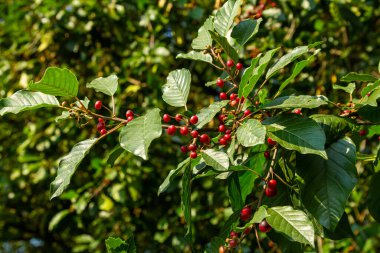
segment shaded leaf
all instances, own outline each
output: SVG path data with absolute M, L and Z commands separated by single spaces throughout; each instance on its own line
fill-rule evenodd
M 212 103 L 209 107 L 201 109 L 198 113 L 197 115 L 198 119 L 198 123 L 196 125 L 199 130 L 201 128 L 210 122 L 215 116 L 216 114 L 220 112 L 221 109 L 227 105 L 229 101 L 225 100 L 221 101 Z
M 109 76 L 104 78 L 105 77 L 100 77 L 95 79 L 86 85 L 87 88 L 92 88 L 96 90 L 97 92 L 101 92 L 107 95 L 112 96 L 116 93 L 118 86 L 118 77 L 114 74 L 113 74 Z
M 209 244 L 207 245 L 205 250 L 204 253 L 214 253 L 219 252 L 219 248 L 220 246 L 225 244 L 225 240 L 219 237 L 213 237 L 213 238 Z
M 243 201 L 241 192 L 241 188 L 238 175 L 237 172 L 233 172 L 227 179 L 229 197 L 233 211 L 236 211 L 242 209 L 244 205 L 244 201 Z
M 297 96 L 286 96 L 277 98 L 265 104 L 262 108 L 268 109 L 281 108 L 314 108 L 318 107 L 322 105 L 326 105 L 328 100 L 326 96 L 320 95 L 314 96 L 304 95 L 301 95 Z
M 125 241 L 117 237 L 109 237 L 109 238 L 105 240 L 107 251 L 109 253 L 136 253 L 136 248 L 133 236 L 134 235 L 130 234 L 128 239 L 129 240 Z
M 367 201 L 368 209 L 370 213 L 376 221 L 380 222 L 380 194 L 379 190 L 380 180 L 380 172 L 377 172 L 377 173 L 373 175 L 370 185 Z
M 185 220 L 187 224 L 187 232 L 185 236 L 186 240 L 190 243 L 191 243 L 192 232 L 191 217 L 191 177 L 192 169 L 190 165 L 186 167 L 185 166 L 184 176 L 183 174 L 182 181 L 182 193 L 181 197 L 182 201 L 182 208 L 184 215 Z
M 243 123 L 238 129 L 236 133 L 238 142 L 239 143 L 245 147 L 251 147 L 256 145 L 263 144 L 265 143 L 266 129 L 260 122 L 260 121 L 253 119 L 249 119 L 249 120 Z
M 234 19 L 238 13 L 241 4 L 242 4 L 241 0 L 229 0 L 219 9 L 218 10 L 215 16 L 214 25 L 216 31 L 222 36 L 226 36 L 234 21 Z
M 181 53 L 176 56 L 177 59 L 180 58 L 193 60 L 202 61 L 209 63 L 212 63 L 212 59 L 211 55 L 203 53 L 204 52 L 191 51 L 190 52 L 185 54 Z
M 172 170 L 170 170 L 169 174 L 168 174 L 163 183 L 159 186 L 158 195 L 167 190 L 167 189 L 178 174 L 185 168 L 190 165 L 191 161 L 191 159 L 189 158 L 187 158 L 179 164 L 178 165 L 176 169 Z
M 165 102 L 172 106 L 179 107 L 186 106 L 186 104 L 190 88 L 191 79 L 191 75 L 189 69 L 179 69 L 170 72 L 167 78 L 167 82 L 162 89 L 163 93 L 162 97 Z
M 251 64 L 249 67 L 244 70 L 240 83 L 239 87 L 238 94 L 239 97 L 243 97 L 243 91 L 244 91 L 243 87 L 247 86 L 249 82 L 251 77 L 253 74 L 257 64 L 261 56 L 261 55 L 258 56 L 252 59 Z M 240 88 L 241 87 L 243 88 Z
M 206 164 L 214 168 L 215 170 L 220 171 L 227 171 L 229 167 L 229 159 L 227 154 L 221 151 L 217 151 L 213 149 L 208 149 L 206 150 L 202 150 L 202 156 L 205 161 Z
M 351 72 L 341 78 L 340 81 L 347 82 L 353 82 L 357 81 L 364 82 L 374 82 L 378 80 L 377 78 L 371 75 L 367 74 L 360 74 L 355 72 Z
M 353 237 L 353 233 L 351 227 L 349 223 L 348 217 L 346 213 L 343 213 L 343 215 L 337 225 L 335 229 L 335 230 L 332 231 L 325 228 L 324 229 L 324 237 L 327 238 L 334 240 L 340 240 L 346 238 L 351 238 Z
M 51 231 L 55 229 L 58 225 L 70 212 L 68 209 L 66 209 L 61 211 L 57 213 L 56 213 L 50 221 L 48 226 L 48 230 Z
M 232 31 L 231 36 L 233 38 L 242 46 L 246 43 L 258 32 L 261 21 L 262 23 L 262 18 L 260 18 L 256 20 L 254 19 L 250 19 L 244 20 L 240 22 L 234 27 Z
M 229 43 L 225 37 L 223 37 L 212 31 L 209 31 L 211 35 L 212 38 L 222 47 L 224 51 L 233 61 L 237 62 L 239 61 L 239 57 L 236 51 Z

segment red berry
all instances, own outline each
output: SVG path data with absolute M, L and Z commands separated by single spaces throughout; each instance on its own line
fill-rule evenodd
M 104 119 L 102 118 L 98 118 L 98 122 L 100 123 L 104 123 Z
M 191 151 L 190 154 L 190 158 L 194 159 L 197 158 L 197 153 L 195 151 Z
M 245 99 L 246 98 L 242 97 L 240 99 L 242 104 L 245 100 Z
M 234 248 L 237 247 L 237 241 L 233 240 L 230 240 L 229 242 L 229 246 L 230 248 Z
M 225 120 L 226 116 L 223 114 L 219 114 L 218 116 L 218 120 L 221 122 L 223 122 Z
M 105 124 L 100 122 L 97 124 L 97 129 L 99 132 L 103 129 L 105 129 Z
M 228 128 L 225 132 L 225 134 L 231 134 L 231 130 L 229 129 Z
M 264 157 L 268 159 L 270 158 L 270 152 L 269 151 L 265 151 L 264 153 Z
M 230 59 L 228 60 L 227 61 L 226 65 L 231 68 L 232 67 L 234 66 L 234 61 Z
M 251 229 L 250 227 L 249 227 L 245 229 L 243 233 L 246 235 L 248 235 L 250 233 Z
M 301 109 L 295 109 L 294 108 L 293 113 L 300 115 L 302 114 L 302 113 Z
M 200 137 L 200 142 L 207 144 L 210 143 L 210 137 L 206 134 L 202 134 Z
M 179 114 L 176 114 L 175 119 L 176 121 L 180 122 L 182 120 L 183 116 Z
M 227 141 L 230 141 L 231 139 L 231 135 L 226 133 L 223 138 Z
M 168 130 L 166 130 L 169 135 L 174 135 L 176 131 L 176 127 L 174 125 L 170 125 L 167 129 Z
M 126 118 L 131 117 L 129 116 L 134 116 L 134 114 L 132 110 L 127 110 L 126 113 Z
M 220 78 L 218 78 L 216 82 L 216 85 L 221 88 L 224 86 L 224 80 Z
M 268 144 L 273 146 L 277 144 L 277 142 L 272 139 L 269 137 L 268 136 L 267 141 Z
M 189 132 L 188 127 L 184 126 L 180 128 L 180 134 L 183 135 L 187 135 Z
M 240 219 L 243 221 L 246 221 L 251 217 L 252 213 L 252 209 L 248 207 L 244 207 L 241 211 L 240 215 Z
M 227 94 L 223 92 L 222 91 L 219 95 L 219 98 L 222 100 L 226 100 L 227 98 Z
M 274 189 L 278 188 L 277 187 L 277 181 L 274 179 L 272 179 L 268 181 L 268 187 Z
M 96 110 L 100 110 L 102 106 L 102 101 L 99 101 L 99 100 L 95 102 L 95 108 Z
M 107 132 L 107 130 L 103 128 L 104 129 L 101 129 L 100 133 L 101 135 L 105 135 Z
M 226 253 L 226 250 L 225 252 L 226 248 L 224 246 L 220 246 L 219 249 L 219 253 Z
M 231 231 L 230 234 L 230 238 L 238 237 L 238 233 L 234 231 Z
M 128 122 L 132 121 L 134 118 L 134 116 L 129 116 L 127 119 Z
M 236 100 L 232 100 L 234 101 L 230 101 L 230 106 L 235 107 L 238 103 L 238 101 Z
M 380 135 L 378 138 L 379 142 L 380 140 Z
M 252 112 L 248 109 L 244 111 L 244 116 L 246 117 L 250 115 L 251 113 Z
M 359 132 L 360 137 L 361 136 L 365 136 L 367 133 L 368 132 L 364 129 L 361 129 Z
M 267 187 L 265 190 L 265 195 L 268 197 L 272 197 L 276 195 L 277 195 L 277 188 L 273 188 Z
M 221 138 L 219 141 L 220 145 L 226 145 L 227 144 L 227 140 L 225 138 Z
M 181 146 L 180 149 L 182 153 L 187 153 L 188 152 L 188 148 L 185 146 Z
M 194 125 L 198 122 L 198 117 L 195 115 L 190 118 L 190 123 Z
M 163 117 L 163 121 L 167 123 L 170 122 L 170 116 L 168 114 L 164 114 Z
M 226 129 L 225 125 L 221 124 L 220 126 L 219 124 L 218 131 L 221 132 L 225 132 L 226 130 Z
M 231 101 L 236 99 L 237 98 L 237 94 L 233 93 L 230 94 L 230 99 Z
M 241 70 L 243 68 L 243 64 L 239 62 L 236 64 L 236 69 Z
M 197 130 L 193 130 L 193 132 L 192 130 L 190 134 L 193 138 L 197 138 L 198 136 L 199 135 Z
M 195 144 L 189 144 L 188 146 L 188 150 L 192 151 L 196 151 L 197 147 Z
M 368 98 L 371 94 L 371 92 L 368 92 L 366 95 Z
M 270 231 L 271 229 L 271 227 L 266 220 L 263 220 L 263 221 L 259 223 L 259 230 L 262 232 L 266 233 Z

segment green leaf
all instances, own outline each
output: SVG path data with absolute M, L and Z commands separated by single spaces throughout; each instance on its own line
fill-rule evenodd
M 50 67 L 46 69 L 46 70 L 41 80 L 37 82 L 31 82 L 28 88 L 31 90 L 39 91 L 49 95 L 58 96 L 62 96 L 73 97 L 77 96 L 79 83 L 76 77 L 70 70 L 64 68 Z
M 379 190 L 380 180 L 380 171 L 373 175 L 373 176 L 370 184 L 367 201 L 368 209 L 370 213 L 376 221 L 380 222 L 380 194 Z
M 208 63 L 212 63 L 212 59 L 211 55 L 203 53 L 204 52 L 191 51 L 190 52 L 185 54 L 181 53 L 176 56 L 177 60 L 179 58 L 189 59 L 192 60 L 203 61 Z
M 238 94 L 239 97 L 243 97 L 243 91 L 243 87 L 247 86 L 251 77 L 253 74 L 257 64 L 261 56 L 261 55 L 252 59 L 250 67 L 246 68 L 245 71 L 244 71 L 240 82 Z M 240 88 L 241 86 L 242 88 Z
M 244 204 L 242 197 L 240 184 L 238 174 L 237 172 L 233 172 L 227 179 L 228 189 L 229 198 L 231 203 L 232 210 L 235 211 L 240 210 L 243 208 Z
M 375 107 L 377 107 L 377 101 L 380 97 L 380 80 L 379 80 L 374 83 L 374 84 L 370 86 L 371 89 L 368 88 L 368 92 L 366 92 L 364 96 L 360 102 L 361 105 L 369 105 Z M 369 91 L 370 95 L 368 96 L 366 95 Z
M 197 128 L 200 129 L 207 124 L 214 118 L 216 114 L 220 112 L 221 109 L 227 105 L 229 101 L 225 100 L 217 102 L 215 102 L 208 107 L 200 110 L 197 115 L 198 119 L 198 123 L 196 125 Z
M 186 106 L 186 104 L 190 88 L 191 79 L 191 75 L 189 69 L 179 69 L 170 72 L 167 78 L 167 83 L 162 87 L 163 94 L 162 99 L 167 103 L 172 106 L 179 107 Z
M 107 164 L 111 166 L 109 167 L 113 167 L 115 163 L 115 161 L 126 151 L 119 145 L 118 145 L 112 149 L 109 154 L 107 158 Z
M 1 99 L 0 102 L 0 116 L 10 113 L 16 114 L 20 112 L 41 108 L 46 107 L 58 107 L 59 103 L 56 97 L 38 92 L 27 91 L 25 90 L 20 90 L 13 94 L 9 97 Z
M 340 240 L 346 238 L 351 238 L 353 237 L 353 233 L 351 227 L 349 223 L 348 217 L 346 213 L 344 213 L 342 217 L 336 227 L 335 230 L 332 231 L 325 228 L 324 229 L 324 237 L 327 238 L 334 240 Z
M 344 86 L 337 85 L 335 84 L 333 85 L 333 89 L 339 90 L 343 90 L 348 93 L 351 94 L 355 91 L 356 85 L 355 87 L 355 83 L 349 83 L 348 85 L 344 87 Z
M 223 238 L 217 237 L 213 237 L 213 238 L 209 244 L 207 245 L 205 250 L 204 253 L 215 253 L 219 251 L 220 246 L 225 244 L 225 240 Z
M 191 159 L 189 158 L 187 158 L 179 164 L 178 165 L 176 169 L 172 170 L 170 170 L 169 174 L 168 174 L 163 183 L 159 186 L 158 195 L 167 190 L 170 185 L 177 175 L 185 168 L 190 165 L 191 161 Z
M 222 36 L 226 36 L 234 21 L 234 19 L 238 13 L 241 5 L 242 4 L 241 0 L 229 0 L 218 10 L 215 16 L 214 25 L 216 31 Z
M 72 176 L 82 160 L 88 153 L 93 146 L 97 141 L 99 139 L 93 138 L 95 139 L 88 139 L 80 142 L 75 145 L 68 155 L 62 158 L 59 163 L 57 175 L 55 179 L 50 186 L 50 200 L 62 194 L 65 188 L 66 189 L 70 182 Z
M 150 145 L 153 140 L 160 137 L 162 133 L 161 117 L 159 113 L 160 111 L 157 107 L 147 112 L 145 116 L 138 117 L 131 121 L 124 127 L 122 129 L 119 136 L 119 140 L 121 147 L 130 152 L 146 160 L 148 159 L 148 149 Z
M 185 238 L 190 244 L 191 242 L 192 233 L 191 218 L 191 177 L 192 169 L 190 165 L 185 168 L 184 174 L 182 178 L 182 208 L 184 215 L 185 220 L 187 224 L 187 232 L 185 236 Z
M 61 121 L 69 118 L 70 117 L 70 113 L 67 111 L 63 111 L 61 115 L 56 117 L 55 119 L 55 123 L 56 121 L 57 123 Z
M 356 149 L 354 143 L 348 138 L 343 138 L 332 144 L 327 149 L 328 160 L 321 159 L 320 157 L 313 155 L 297 156 L 297 167 L 299 175 L 304 179 L 305 183 L 301 193 L 302 203 L 307 209 L 318 221 L 321 225 L 333 231 L 344 213 L 345 205 L 350 194 L 357 182 L 357 172 L 355 167 L 356 157 Z
M 256 19 L 258 20 L 250 19 L 244 20 L 239 23 L 233 29 L 231 35 L 231 37 L 235 39 L 240 46 L 243 46 L 258 32 L 261 21 L 262 23 L 262 18 Z
M 61 211 L 57 213 L 56 213 L 50 221 L 48 226 L 48 230 L 51 231 L 55 229 L 58 225 L 70 212 L 68 209 L 66 209 Z
M 293 239 L 295 241 L 308 244 L 314 247 L 314 229 L 311 222 L 303 211 L 293 209 L 293 207 L 289 206 L 278 206 L 267 209 L 268 216 L 266 219 L 267 221 L 273 229 L 286 235 Z
M 205 161 L 206 164 L 214 168 L 215 170 L 220 171 L 227 171 L 229 167 L 229 159 L 227 154 L 221 151 L 217 151 L 213 149 L 208 149 L 206 150 L 202 150 L 202 156 Z
M 266 119 L 261 123 L 266 126 L 269 137 L 276 141 L 283 147 L 290 150 L 295 150 L 303 154 L 316 154 L 321 156 L 327 160 L 327 156 L 324 147 L 326 140 L 325 134 L 319 125 L 314 121 L 308 118 L 304 118 L 298 115 L 292 114 L 288 115 L 280 115 Z
M 277 73 L 278 71 L 304 54 L 306 54 L 308 51 L 308 46 L 301 46 L 295 48 L 291 51 L 280 58 L 268 71 L 266 75 L 266 79 L 268 79 Z
M 238 211 L 233 212 L 223 226 L 219 235 L 219 237 L 224 238 L 228 237 L 230 233 L 239 222 L 240 214 L 241 210 L 236 210 Z
M 109 238 L 105 240 L 107 251 L 109 253 L 136 253 L 136 248 L 133 235 L 129 233 L 129 237 L 127 241 L 125 241 L 117 237 L 109 237 Z
M 380 148 L 377 153 L 377 154 L 376 158 L 373 163 L 374 167 L 374 171 L 376 172 L 380 172 Z
M 288 108 L 316 108 L 322 105 L 326 105 L 328 100 L 326 96 L 320 95 L 314 96 L 304 95 L 300 95 L 298 96 L 286 96 L 277 98 L 265 104 L 262 108 L 267 109 Z
M 265 53 L 265 55 L 259 59 L 258 65 L 254 70 L 251 75 L 248 83 L 244 85 L 245 84 L 239 86 L 239 96 L 248 97 L 250 93 L 254 88 L 257 82 L 263 74 L 265 70 L 273 56 L 277 53 L 280 48 L 276 48 L 269 51 Z
M 101 92 L 107 95 L 112 96 L 116 93 L 118 86 L 118 77 L 114 74 L 111 75 L 105 78 L 104 77 L 100 77 L 95 79 L 86 85 L 87 88 L 94 88 L 97 92 Z
M 225 37 L 223 37 L 212 31 L 209 31 L 211 35 L 212 38 L 222 47 L 224 51 L 233 61 L 237 62 L 239 61 L 239 57 L 236 51 L 229 43 Z
M 199 29 L 198 32 L 198 36 L 193 40 L 191 45 L 193 49 L 199 50 L 203 50 L 208 48 L 208 47 L 212 45 L 212 40 L 211 36 L 208 31 L 210 30 L 212 31 L 214 30 L 213 23 L 213 16 L 210 16 Z
M 377 78 L 371 75 L 367 74 L 360 74 L 355 72 L 351 72 L 341 78 L 340 81 L 347 82 L 353 82 L 357 81 L 364 82 L 374 82 L 378 80 Z
M 250 170 L 239 173 L 239 180 L 241 191 L 241 197 L 243 201 L 243 203 L 245 203 L 247 196 L 251 194 L 255 185 L 254 183 L 258 175 L 255 173 L 250 169 Z
M 249 119 L 249 120 L 243 123 L 238 129 L 236 133 L 238 142 L 239 143 L 245 147 L 252 147 L 260 144 L 264 144 L 265 142 L 266 129 L 260 122 L 260 121 L 253 119 Z

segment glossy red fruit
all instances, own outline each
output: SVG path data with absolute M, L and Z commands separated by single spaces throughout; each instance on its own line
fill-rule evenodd
M 361 136 L 365 136 L 367 133 L 368 132 L 364 129 L 360 129 L 362 130 L 359 130 L 359 135 Z
M 229 243 L 229 247 L 232 248 L 236 248 L 237 246 L 238 245 L 236 240 L 230 240 Z
M 251 113 L 252 112 L 248 109 L 244 111 L 244 116 L 246 117 L 250 115 Z
M 98 118 L 98 123 L 105 123 L 103 118 Z
M 368 98 L 371 94 L 371 92 L 368 92 L 366 95 Z
M 127 119 L 128 122 L 132 121 L 134 118 L 134 116 L 129 116 Z
M 185 146 L 181 146 L 180 149 L 182 153 L 187 153 L 188 152 L 188 148 Z
M 250 233 L 251 229 L 252 228 L 247 227 L 249 228 L 247 228 L 242 232 L 246 235 L 248 235 Z
M 222 100 L 226 100 L 227 98 L 227 94 L 223 92 L 222 91 L 219 95 L 219 98 Z
M 241 211 L 240 215 L 240 219 L 243 221 L 246 221 L 251 217 L 252 213 L 252 209 L 248 207 L 244 207 Z
M 234 66 L 234 61 L 230 59 L 226 61 L 228 62 L 226 63 L 227 67 L 231 67 L 230 68 Z
M 234 231 L 231 231 L 230 234 L 230 238 L 238 237 L 238 233 Z
M 195 115 L 193 115 L 190 119 L 190 123 L 194 125 L 198 123 L 198 117 Z
M 179 114 L 176 114 L 175 119 L 176 121 L 180 122 L 182 120 L 183 116 Z
M 227 144 L 227 140 L 225 138 L 221 138 L 219 141 L 219 144 L 222 145 L 226 145 Z
M 246 98 L 242 97 L 240 99 L 242 104 L 245 100 L 245 99 Z
M 231 139 L 231 135 L 226 133 L 223 138 L 227 140 L 225 141 L 230 141 Z
M 97 124 L 97 129 L 99 132 L 103 129 L 105 129 L 105 124 L 100 122 Z
M 230 99 L 231 101 L 236 99 L 237 98 L 237 94 L 233 93 L 230 94 Z
M 197 158 L 197 153 L 195 151 L 191 151 L 190 154 L 190 158 L 193 159 Z
M 218 252 L 221 253 L 226 253 L 226 248 L 224 246 L 220 246 Z
M 268 187 L 273 189 L 277 188 L 277 181 L 274 179 L 272 179 L 268 181 Z
M 302 114 L 302 110 L 300 109 L 295 109 L 294 108 L 293 113 L 300 115 Z
M 270 158 L 270 152 L 269 151 L 265 151 L 264 153 L 264 157 L 268 159 Z
M 210 143 L 210 137 L 206 134 L 202 134 L 199 139 L 200 141 L 201 142 L 206 144 Z
M 225 118 L 226 120 L 226 116 L 227 115 L 221 114 L 218 115 L 218 119 L 220 122 L 224 122 Z
M 224 86 L 224 80 L 220 78 L 218 78 L 216 82 L 216 85 L 221 88 Z
M 188 150 L 192 151 L 196 151 L 197 147 L 195 144 L 189 144 L 188 146 Z
M 270 231 L 271 229 L 271 227 L 266 220 L 263 220 L 263 221 L 259 223 L 259 230 L 262 232 L 266 233 Z
M 238 105 L 238 101 L 236 100 L 232 100 L 234 101 L 230 101 L 230 106 L 234 107 Z
M 101 129 L 100 133 L 101 135 L 105 135 L 107 132 L 107 130 L 103 128 L 104 129 Z
M 189 131 L 188 127 L 184 126 L 180 128 L 180 134 L 185 136 L 186 135 L 190 132 Z
M 176 127 L 174 125 L 170 125 L 167 129 L 168 130 L 166 130 L 169 135 L 174 135 L 176 131 Z
M 102 107 L 102 101 L 99 101 L 99 100 L 95 102 L 95 108 L 96 110 L 100 110 Z
M 163 117 L 163 121 L 167 123 L 171 121 L 169 120 L 171 119 L 169 115 L 168 114 L 164 114 Z
M 273 196 L 277 195 L 277 188 L 271 188 L 267 187 L 265 190 L 265 195 L 268 197 L 275 197 Z
M 218 131 L 221 132 L 221 133 L 226 131 L 226 129 L 225 125 L 222 124 L 218 126 Z
M 239 62 L 236 64 L 236 69 L 241 70 L 243 68 L 243 64 Z
M 225 132 L 225 134 L 231 134 L 231 130 L 229 129 L 228 128 Z
M 197 138 L 199 134 L 197 130 L 193 130 L 192 132 L 191 130 L 190 136 L 191 134 L 192 138 Z
M 132 110 L 127 110 L 126 113 L 126 118 L 131 117 L 129 116 L 134 116 L 134 114 Z
M 273 146 L 277 144 L 277 142 L 272 139 L 269 137 L 268 136 L 267 141 L 268 144 Z

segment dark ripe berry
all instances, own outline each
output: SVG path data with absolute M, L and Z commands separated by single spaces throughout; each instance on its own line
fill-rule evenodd
M 268 159 L 270 158 L 270 152 L 269 151 L 265 151 L 264 153 L 264 157 Z
M 98 123 L 105 123 L 103 118 L 98 118 Z
M 185 146 L 181 146 L 180 149 L 182 153 L 187 153 L 188 152 L 188 148 Z
M 104 129 L 101 129 L 100 133 L 101 135 L 105 135 L 107 132 L 107 130 L 103 128 Z
M 190 118 L 190 123 L 194 125 L 197 123 L 198 123 L 198 117 L 195 115 Z
M 224 80 L 220 78 L 218 78 L 216 82 L 216 85 L 221 88 L 224 86 Z
M 164 114 L 163 117 L 163 121 L 167 123 L 170 122 L 170 116 L 168 114 Z
M 227 94 L 223 92 L 222 91 L 219 95 L 219 98 L 222 100 L 226 100 L 227 98 Z
M 232 67 L 234 66 L 234 61 L 230 59 L 228 60 L 227 61 L 226 65 L 231 68 Z
M 180 122 L 182 120 L 183 116 L 179 114 L 176 114 L 175 119 L 176 121 Z
M 302 114 L 302 113 L 301 109 L 295 109 L 294 108 L 293 113 L 300 115 Z
M 191 151 L 190 154 L 190 158 L 193 159 L 197 158 L 197 153 L 195 151 Z
M 126 113 L 126 118 L 131 117 L 129 116 L 134 116 L 134 114 L 132 110 L 127 110 Z
M 127 119 L 128 122 L 132 121 L 134 118 L 134 116 L 129 116 Z
M 226 130 L 226 129 L 225 125 L 221 124 L 220 126 L 219 124 L 218 131 L 221 132 L 225 132 Z
M 265 195 L 268 197 L 272 197 L 276 195 L 277 195 L 277 188 L 271 188 L 267 187 L 265 190 Z
M 240 99 L 242 104 L 245 100 L 245 99 L 246 98 L 242 97 Z
M 234 231 L 231 231 L 230 234 L 230 238 L 238 237 L 238 233 Z
M 234 101 L 230 101 L 230 106 L 235 107 L 238 103 L 238 101 L 236 100 L 232 100 Z
M 252 209 L 248 207 L 244 207 L 241 211 L 240 215 L 240 219 L 243 221 L 246 221 L 251 217 L 252 213 Z
M 235 240 L 230 240 L 229 243 L 229 247 L 232 248 L 236 248 L 237 246 L 237 241 Z
M 224 122 L 224 121 L 226 117 L 224 114 L 220 114 L 218 115 L 218 119 L 220 122 Z
M 226 133 L 223 138 L 227 141 L 230 141 L 231 139 L 231 135 Z
M 96 110 L 100 110 L 102 106 L 102 101 L 99 101 L 99 100 L 95 102 L 95 108 Z
M 184 126 L 180 128 L 180 134 L 185 136 L 186 135 L 189 133 L 188 127 Z
M 268 181 L 268 187 L 274 189 L 278 188 L 277 187 L 277 181 L 274 179 L 272 179 Z
M 244 116 L 246 117 L 250 115 L 251 113 L 252 112 L 248 109 L 244 111 Z
M 266 233 L 270 231 L 271 229 L 271 227 L 266 220 L 263 220 L 263 221 L 259 223 L 259 230 L 262 232 Z
M 199 134 L 197 130 L 192 130 L 194 131 L 191 131 L 190 135 L 194 138 L 197 138 Z
M 189 144 L 188 146 L 188 150 L 192 151 L 196 151 L 197 147 L 195 144 Z
M 166 130 L 169 135 L 174 135 L 176 131 L 176 127 L 174 125 L 170 125 L 167 129 L 168 130 Z
M 224 246 L 220 246 L 219 249 L 219 253 L 226 253 L 226 250 L 225 252 L 226 248 Z
M 220 145 L 226 145 L 227 144 L 227 140 L 225 138 L 221 138 L 219 141 Z
M 230 99 L 231 101 L 236 99 L 237 98 L 237 94 L 233 93 L 230 94 Z
M 231 134 L 231 130 L 229 129 L 228 128 L 225 132 L 225 134 Z
M 360 137 L 361 136 L 365 136 L 367 133 L 368 132 L 364 129 L 361 129 L 359 132 Z
M 277 144 L 277 142 L 272 139 L 269 137 L 268 136 L 267 141 L 268 144 L 273 146 Z
M 207 144 L 210 143 L 210 137 L 206 134 L 202 134 L 200 137 L 200 142 Z
M 97 129 L 99 132 L 103 129 L 105 129 L 105 124 L 100 122 L 97 124 Z
M 243 64 L 239 62 L 236 64 L 236 69 L 241 70 L 243 68 Z
M 251 227 L 250 229 L 249 227 L 245 229 L 243 233 L 246 235 L 248 235 L 250 233 L 251 229 Z

